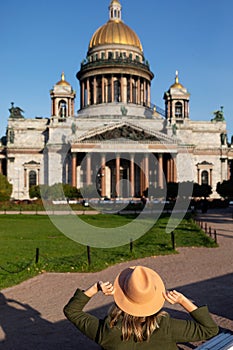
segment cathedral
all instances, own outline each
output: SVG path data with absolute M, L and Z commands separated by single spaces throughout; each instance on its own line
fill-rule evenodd
M 145 58 L 141 42 L 137 34 L 122 20 L 122 7 L 119 0 L 111 0 L 108 10 L 109 20 L 94 32 L 89 43 L 86 58 L 81 62 L 79 70 L 76 75 L 80 85 L 79 110 L 75 112 L 75 103 L 76 93 L 67 80 L 64 73 L 50 91 L 51 103 L 51 116 L 47 118 L 25 118 L 21 109 L 12 103 L 8 120 L 7 133 L 0 147 L 0 171 L 7 176 L 8 180 L 13 186 L 12 199 L 28 199 L 30 186 L 44 184 L 51 185 L 58 183 L 70 184 L 80 189 L 92 186 L 96 192 L 96 197 L 119 198 L 130 198 L 142 196 L 148 188 L 165 188 L 168 182 L 179 182 L 190 181 L 200 184 L 209 184 L 212 188 L 212 197 L 217 197 L 216 183 L 230 179 L 233 155 L 233 148 L 227 143 L 226 124 L 222 110 L 217 111 L 211 121 L 191 121 L 189 114 L 190 94 L 181 81 L 177 71 L 172 84 L 164 94 L 164 108 L 160 108 L 151 102 L 151 85 L 154 75 L 150 68 L 149 61 Z

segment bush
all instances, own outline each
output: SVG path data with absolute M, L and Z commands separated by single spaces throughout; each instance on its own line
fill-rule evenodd
M 0 174 L 0 201 L 8 201 L 10 199 L 12 191 L 12 184 L 9 183 L 6 176 Z

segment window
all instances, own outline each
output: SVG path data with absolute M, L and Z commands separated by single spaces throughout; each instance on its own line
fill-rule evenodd
M 208 175 L 208 171 L 204 170 L 203 172 L 202 170 L 201 177 L 201 184 L 204 185 L 208 185 L 209 184 Z
M 65 118 L 67 115 L 67 105 L 65 101 L 63 100 L 62 99 L 59 103 L 59 115 L 61 118 Z
M 37 176 L 36 171 L 32 170 L 29 172 L 29 188 L 31 188 L 33 186 L 37 185 Z
M 181 102 L 177 102 L 175 105 L 175 117 L 178 118 L 182 118 L 183 114 L 182 109 L 182 104 Z
M 118 80 L 115 80 L 114 83 L 114 102 L 120 102 L 120 84 Z

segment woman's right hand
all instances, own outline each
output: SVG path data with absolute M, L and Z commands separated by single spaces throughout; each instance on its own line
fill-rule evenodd
M 191 312 L 198 308 L 197 307 L 194 303 L 181 293 L 180 293 L 175 290 L 171 290 L 173 291 L 167 291 L 164 295 L 165 300 L 169 302 L 171 304 L 178 304 L 182 306 L 186 311 Z
M 166 301 L 167 301 L 171 304 L 182 304 L 183 298 L 184 300 L 184 296 L 183 294 L 176 291 L 177 290 L 173 290 L 171 291 L 166 291 L 166 293 L 164 293 L 164 297 Z

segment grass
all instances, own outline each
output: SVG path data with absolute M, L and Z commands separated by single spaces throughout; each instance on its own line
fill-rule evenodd
M 87 251 L 87 247 L 71 240 L 65 236 L 53 225 L 48 216 L 44 215 L 0 215 L 0 289 L 11 286 L 45 271 L 56 272 L 86 272 L 101 270 L 111 265 L 121 262 L 148 256 L 162 255 L 175 253 L 172 247 L 171 238 L 170 234 L 165 233 L 165 229 L 168 221 L 168 216 L 161 217 L 151 229 L 144 235 L 135 241 L 131 250 L 129 244 L 114 248 L 90 248 L 91 264 L 88 264 Z M 216 247 L 215 243 L 197 227 L 191 218 L 185 218 L 175 230 L 175 235 L 176 247 L 187 246 L 195 246 Z M 107 227 L 113 227 L 125 225 L 132 220 L 132 216 L 125 216 L 105 214 L 97 215 L 83 215 L 81 218 L 94 226 Z M 35 264 L 36 247 L 40 250 L 39 263 Z

